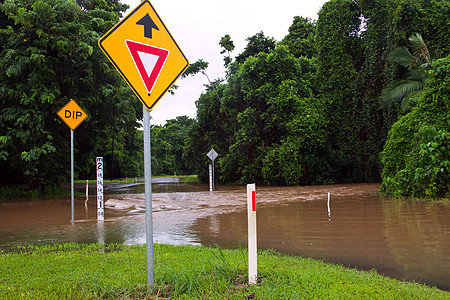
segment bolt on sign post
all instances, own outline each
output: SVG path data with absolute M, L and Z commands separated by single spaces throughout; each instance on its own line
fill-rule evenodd
M 256 213 L 256 195 L 255 184 L 247 184 L 247 196 L 248 218 L 248 264 L 249 284 L 257 284 L 257 236 Z
M 210 159 L 212 162 L 212 164 L 210 166 L 210 191 L 213 191 L 214 189 L 214 162 L 218 155 L 218 153 L 212 148 L 208 153 L 207 155 Z
M 153 256 L 153 243 L 151 186 L 150 111 L 189 66 L 187 59 L 153 7 L 149 1 L 145 0 L 141 3 L 103 36 L 98 42 L 99 46 L 136 95 L 143 105 L 144 147 L 144 162 L 145 184 L 147 263 L 147 272 L 148 286 L 153 289 L 154 283 Z
M 71 100 L 56 113 L 66 124 L 70 128 L 71 132 L 71 221 L 74 222 L 74 131 L 87 117 L 87 115 L 81 108 L 74 100 Z
M 104 207 L 103 188 L 103 168 L 104 170 L 103 161 L 103 157 L 96 157 L 96 163 L 97 183 L 97 217 L 98 221 L 104 221 Z

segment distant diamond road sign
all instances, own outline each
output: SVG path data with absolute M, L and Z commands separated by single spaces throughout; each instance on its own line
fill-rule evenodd
M 207 156 L 213 161 L 217 158 L 218 154 L 214 149 L 212 149 L 208 152 Z

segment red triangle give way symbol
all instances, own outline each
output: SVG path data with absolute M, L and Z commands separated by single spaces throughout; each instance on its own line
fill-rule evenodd
M 149 96 L 169 54 L 168 50 L 144 44 L 129 40 L 125 40 L 126 44 L 136 66 L 146 88 Z

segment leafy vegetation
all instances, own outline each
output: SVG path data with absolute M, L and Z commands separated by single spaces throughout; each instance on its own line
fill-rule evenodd
M 434 64 L 422 94 L 413 110 L 393 125 L 381 156 L 383 163 L 383 181 L 382 190 L 397 196 L 408 196 L 432 198 L 450 196 L 450 190 L 450 92 L 450 55 L 444 59 L 437 60 Z
M 219 154 L 218 173 L 222 182 L 258 183 L 284 185 L 315 184 L 346 182 L 375 182 L 388 174 L 386 165 L 392 152 L 385 150 L 382 161 L 380 157 L 392 125 L 407 112 L 398 102 L 389 100 L 411 91 L 411 77 L 418 78 L 414 83 L 421 89 L 432 67 L 433 58 L 450 53 L 449 38 L 445 36 L 446 28 L 442 13 L 450 11 L 450 3 L 439 1 L 399 1 L 383 0 L 369 1 L 331 0 L 322 5 L 317 22 L 297 16 L 286 37 L 278 43 L 261 32 L 247 39 L 248 45 L 233 61 L 230 53 L 234 50 L 231 38 L 228 34 L 220 40 L 227 68 L 226 80 L 214 80 L 197 101 L 197 118 L 187 140 L 186 153 L 201 180 L 206 180 L 207 151 L 213 147 Z M 435 185 L 434 196 L 446 194 L 447 187 L 435 181 L 437 177 L 430 177 L 430 170 L 420 167 L 421 163 L 411 156 L 410 174 Z M 448 178 L 449 170 L 443 153 L 435 157 L 442 177 L 439 182 Z M 411 150 L 398 147 L 395 159 Z M 416 105 L 416 101 L 407 101 L 409 109 Z M 449 130 L 445 121 L 438 130 Z M 414 136 L 409 134 L 407 143 L 412 143 Z M 438 54 L 433 56 L 429 49 L 437 49 Z M 437 133 L 441 144 L 444 138 L 441 133 Z M 422 154 L 428 142 L 423 140 Z M 411 52 L 406 46 L 412 43 Z M 448 114 L 442 117 L 448 121 Z M 409 86 L 401 85 L 409 81 Z M 412 195 L 408 192 L 401 195 Z
M 188 132 L 194 121 L 186 116 L 182 116 L 172 120 L 168 120 L 164 126 L 157 125 L 153 125 L 151 129 L 152 159 L 152 175 L 161 175 L 163 174 L 172 175 L 192 174 L 191 170 L 183 158 L 185 143 L 188 136 Z
M 0 298 L 5 299 L 159 299 L 163 298 L 192 299 L 206 298 L 213 299 L 277 299 L 281 298 L 294 299 L 359 299 L 363 298 L 380 299 L 450 299 L 450 293 L 418 284 L 399 281 L 379 275 L 375 270 L 368 272 L 351 269 L 310 259 L 289 256 L 271 251 L 260 251 L 258 255 L 258 285 L 247 285 L 247 273 L 246 250 L 226 250 L 193 246 L 154 245 L 155 270 L 155 288 L 150 292 L 146 287 L 146 246 L 65 244 L 33 248 L 20 248 L 18 253 L 0 254 Z
M 408 75 L 406 79 L 400 79 L 393 82 L 383 90 L 383 94 L 381 99 L 384 104 L 395 101 L 402 100 L 401 108 L 404 112 L 408 112 L 415 103 L 417 98 L 421 95 L 425 81 L 428 76 L 427 72 L 431 69 L 433 60 L 436 59 L 436 55 L 432 56 L 428 48 L 422 38 L 420 34 L 416 33 L 409 38 L 410 43 L 413 49 L 413 53 L 411 53 L 407 47 L 398 47 L 389 54 L 389 59 L 408 69 Z
M 94 157 L 102 154 L 115 161 L 116 172 L 125 174 L 129 172 L 135 174 L 138 168 L 130 159 L 140 151 L 139 143 L 134 139 L 141 108 L 129 89 L 101 52 L 97 44 L 98 39 L 118 21 L 121 14 L 127 7 L 119 2 L 109 0 L 92 3 L 91 10 L 83 10 L 73 1 L 68 0 L 34 1 L 7 1 L 0 2 L 0 16 L 2 23 L 0 30 L 0 104 L 1 108 L 0 123 L 0 163 L 2 184 L 25 183 L 32 189 L 42 190 L 47 186 L 60 183 L 67 178 L 70 160 L 70 130 L 57 117 L 56 112 L 71 99 L 75 99 L 89 117 L 75 131 L 76 173 L 85 178 L 94 176 Z M 111 145 L 115 145 L 113 159 Z

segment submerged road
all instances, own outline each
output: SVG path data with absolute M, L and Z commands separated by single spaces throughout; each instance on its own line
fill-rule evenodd
M 111 182 L 105 179 L 103 183 L 105 191 L 118 189 L 130 187 L 140 185 L 144 185 L 144 178 L 138 178 L 136 183 L 126 183 Z M 160 184 L 177 183 L 181 180 L 177 177 L 157 177 L 152 179 L 152 183 L 156 184 Z M 75 190 L 81 192 L 86 189 L 86 183 L 75 183 Z M 89 189 L 96 189 L 96 180 L 89 180 Z M 70 184 L 66 184 L 61 187 L 62 189 L 70 190 Z
M 110 190 L 124 188 L 140 185 L 144 185 L 144 178 L 139 178 L 139 182 L 127 184 L 115 183 L 108 184 L 107 182 L 104 182 L 106 185 L 104 189 L 106 192 L 106 190 Z M 156 184 L 177 183 L 179 182 L 180 178 L 176 177 L 159 177 L 155 178 L 152 178 L 152 183 Z
M 180 180 L 180 178 L 176 177 L 158 177 L 156 178 L 152 178 L 152 183 L 178 183 Z

